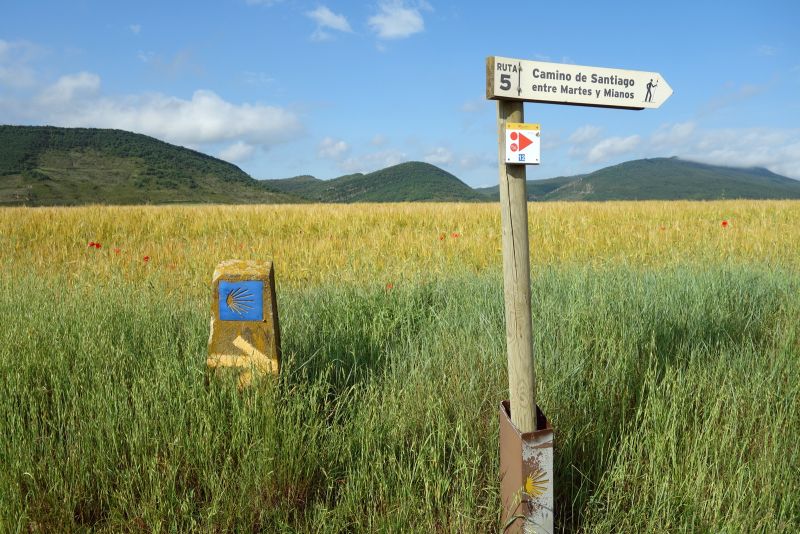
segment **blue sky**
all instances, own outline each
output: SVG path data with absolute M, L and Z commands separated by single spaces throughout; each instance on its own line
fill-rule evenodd
M 446 2 L 441 0 L 348 2 L 288 0 L 227 0 L 216 2 L 5 1 L 0 18 L 0 123 L 120 128 L 140 132 L 232 161 L 256 178 L 280 178 L 309 173 L 325 179 L 353 172 L 366 172 L 404 161 L 421 160 L 440 165 L 473 186 L 493 185 L 497 179 L 496 103 L 485 99 L 485 58 L 491 55 L 575 64 L 660 72 L 675 92 L 659 110 L 632 111 L 526 103 L 525 120 L 542 124 L 542 165 L 528 168 L 529 179 L 574 174 L 641 157 L 674 156 L 732 166 L 762 166 L 800 180 L 800 3 L 795 1 L 727 2 Z

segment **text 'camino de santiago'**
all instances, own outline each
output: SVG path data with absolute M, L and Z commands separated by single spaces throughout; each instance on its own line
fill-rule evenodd
M 531 73 L 534 82 L 530 85 L 530 91 L 569 95 L 579 95 L 612 98 L 620 98 L 635 99 L 633 88 L 636 83 L 634 79 L 615 75 L 605 76 L 591 72 L 565 73 L 558 70 L 547 70 L 539 68 L 534 68 Z M 497 62 L 497 70 L 505 72 L 518 73 L 517 65 Z M 589 83 L 606 87 L 597 88 L 580 85 Z

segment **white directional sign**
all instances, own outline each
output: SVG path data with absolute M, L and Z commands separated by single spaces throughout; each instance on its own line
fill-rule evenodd
M 540 164 L 540 124 L 513 123 L 506 123 L 506 163 L 511 164 Z
M 633 109 L 658 108 L 672 95 L 672 89 L 659 73 L 542 62 L 491 56 L 487 60 L 487 99 L 513 100 Z

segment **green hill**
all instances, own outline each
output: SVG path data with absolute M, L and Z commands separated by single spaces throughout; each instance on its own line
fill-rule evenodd
M 701 200 L 728 199 L 800 199 L 800 181 L 781 176 L 762 168 L 732 168 L 692 162 L 675 158 L 652 158 L 632 161 L 609 167 L 584 175 L 528 182 L 528 200 L 561 201 L 585 200 L 590 201 L 615 200 L 674 200 L 678 199 Z M 497 186 L 480 190 L 489 198 L 497 199 L 499 194 Z
M 672 158 L 656 158 L 633 161 L 602 169 L 578 178 L 547 195 L 547 200 L 613 200 L 617 199 L 634 200 L 662 200 L 681 199 L 702 200 L 746 198 L 751 199 L 777 199 L 800 198 L 800 181 L 780 176 L 762 168 L 731 168 L 698 163 Z
M 305 193 L 308 197 L 308 192 L 315 190 L 317 186 L 324 183 L 324 181 L 309 175 L 302 175 L 290 178 L 274 180 L 261 180 L 261 183 L 270 188 L 279 191 L 290 194 L 296 194 L 301 195 Z
M 475 201 L 486 200 L 485 196 L 474 190 L 453 175 L 433 165 L 420 162 L 407 162 L 366 174 L 357 173 L 325 181 L 306 176 L 297 177 L 283 180 L 268 180 L 264 182 L 270 187 L 288 193 L 293 193 L 308 199 L 320 202 L 390 202 L 413 201 Z
M 118 130 L 24 126 L 0 126 L 0 205 L 72 205 L 92 203 L 108 204 L 181 203 L 271 203 L 300 201 L 296 197 L 272 190 L 234 165 L 199 152 L 166 143 L 144 135 Z
M 533 201 L 545 200 L 547 195 L 582 176 L 560 177 L 547 179 L 535 180 L 529 180 L 527 184 L 528 200 Z M 499 200 L 499 186 L 492 186 L 494 187 L 477 188 L 476 191 L 494 200 Z
M 473 189 L 447 171 L 427 163 L 407 162 L 366 174 L 358 173 L 324 181 L 307 175 L 281 180 L 255 180 L 235 165 L 193 150 L 169 144 L 144 135 L 118 130 L 21 126 L 0 126 L 0 205 L 69 205 L 88 204 L 203 203 L 387 202 L 414 201 L 488 201 L 499 199 L 498 187 Z M 530 201 L 724 199 L 800 199 L 800 181 L 780 176 L 762 168 L 733 168 L 696 163 L 675 158 L 653 158 L 626 162 L 587 174 L 527 182 Z

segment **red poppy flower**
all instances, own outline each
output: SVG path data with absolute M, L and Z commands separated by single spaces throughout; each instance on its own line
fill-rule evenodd
M 454 238 L 459 238 L 461 234 L 455 232 L 453 233 L 452 233 L 451 237 Z
M 88 247 L 90 248 L 94 248 L 95 246 L 95 242 L 91 241 L 88 243 Z
M 447 235 L 443 233 L 439 235 L 439 240 L 444 240 L 446 236 Z
M 721 224 L 723 228 L 727 228 L 729 224 L 727 220 L 723 220 Z
M 101 244 L 99 243 L 95 243 L 95 245 L 94 245 L 96 249 L 100 249 L 101 248 Z
M 119 255 L 121 251 L 121 249 L 119 248 L 114 248 L 114 250 L 115 254 Z
M 386 289 L 387 291 L 393 289 L 393 283 L 390 282 L 386 284 Z
M 143 259 L 144 262 L 146 263 L 150 261 L 150 256 L 144 256 Z

